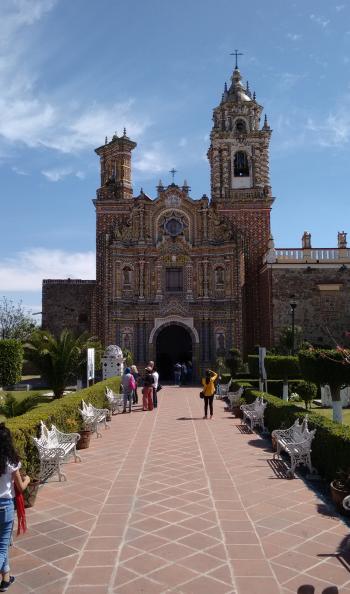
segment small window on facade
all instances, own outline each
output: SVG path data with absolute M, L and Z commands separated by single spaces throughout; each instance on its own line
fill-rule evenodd
M 130 267 L 126 267 L 124 268 L 123 269 L 123 286 L 127 287 L 130 286 L 131 286 L 132 276 L 132 271 Z
M 235 153 L 234 162 L 234 176 L 237 177 L 249 177 L 249 167 L 247 155 L 244 151 L 239 151 Z
M 183 268 L 166 268 L 166 291 L 175 293 L 183 291 Z
M 247 131 L 246 124 L 246 123 L 244 120 L 240 119 L 236 121 L 236 131 L 239 132 L 243 132 L 243 133 Z
M 215 283 L 216 287 L 222 287 L 224 284 L 224 268 L 222 267 L 217 267 L 215 271 Z

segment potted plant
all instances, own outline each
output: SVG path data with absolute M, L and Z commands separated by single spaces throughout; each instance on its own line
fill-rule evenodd
M 240 407 L 245 404 L 247 404 L 247 400 L 243 397 L 242 396 L 239 400 L 238 405 L 234 407 L 233 406 L 232 413 L 236 418 L 241 418 L 244 416 Z
M 91 432 L 91 428 L 83 423 L 82 419 L 78 427 L 77 431 L 80 435 L 80 438 L 77 443 L 76 448 L 77 450 L 86 449 L 88 448 L 90 444 Z
M 332 500 L 336 507 L 338 511 L 344 515 L 350 516 L 350 510 L 343 509 L 343 501 L 346 496 L 350 495 L 350 469 L 345 470 L 347 471 L 341 470 L 337 473 L 337 478 L 331 482 L 330 487 Z

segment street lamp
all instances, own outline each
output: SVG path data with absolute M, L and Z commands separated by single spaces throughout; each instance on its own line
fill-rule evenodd
M 294 298 L 294 296 L 291 296 L 290 306 L 291 310 L 292 320 L 292 353 L 290 354 L 294 355 L 295 353 L 295 310 L 297 306 L 297 304 Z

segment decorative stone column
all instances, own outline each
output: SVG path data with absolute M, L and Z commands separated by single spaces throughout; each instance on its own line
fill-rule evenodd
M 208 299 L 209 297 L 209 288 L 208 269 L 208 260 L 204 260 L 203 263 L 203 294 L 204 298 Z
M 145 262 L 144 260 L 140 260 L 139 263 L 139 299 L 142 300 L 144 299 L 144 272 Z
M 162 287 L 162 265 L 157 263 L 156 268 L 156 300 L 159 301 L 163 300 Z
M 186 289 L 187 287 L 186 298 L 188 300 L 192 300 L 193 298 L 193 268 L 191 263 L 190 263 L 186 265 Z

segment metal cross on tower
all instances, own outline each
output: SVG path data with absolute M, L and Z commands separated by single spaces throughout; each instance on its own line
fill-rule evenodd
M 171 172 L 172 178 L 172 182 L 174 185 L 174 181 L 175 173 L 177 173 L 177 169 L 176 171 L 173 167 L 172 170 L 169 171 L 170 174 Z
M 233 53 L 231 53 L 229 54 L 235 56 L 235 68 L 238 69 L 238 56 L 243 56 L 244 54 L 238 51 L 240 50 L 236 49 L 235 49 Z

